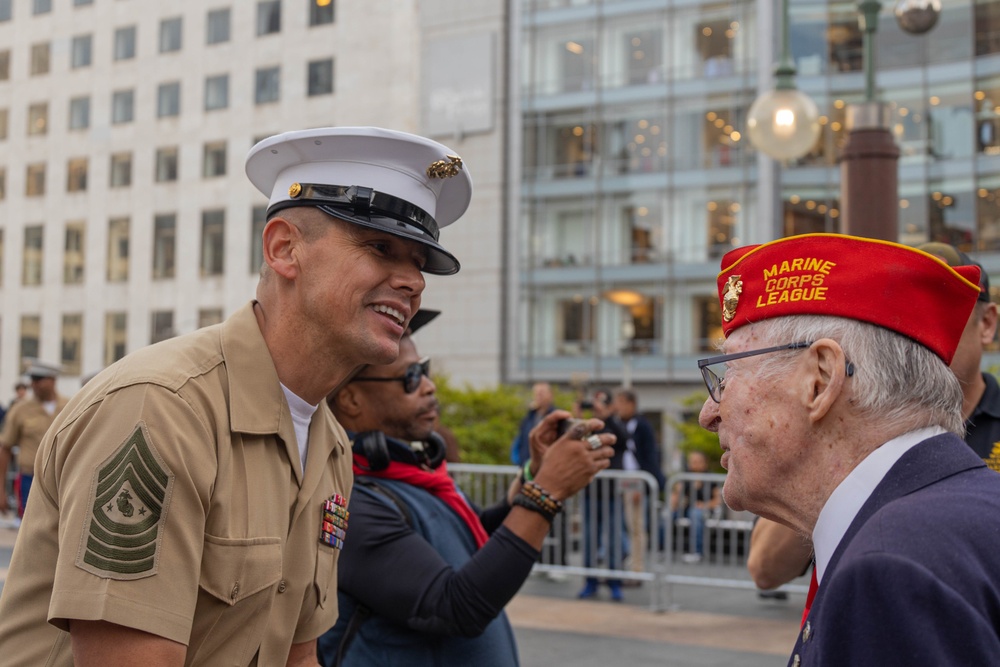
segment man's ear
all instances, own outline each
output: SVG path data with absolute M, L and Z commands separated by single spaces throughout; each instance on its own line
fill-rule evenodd
M 811 422 L 819 422 L 829 413 L 845 389 L 845 381 L 847 377 L 847 357 L 838 342 L 828 338 L 823 338 L 814 342 L 805 355 L 807 389 L 805 400 Z
M 289 280 L 295 279 L 299 269 L 297 256 L 295 250 L 301 241 L 301 234 L 298 228 L 285 218 L 279 215 L 268 221 L 264 228 L 262 236 L 263 258 L 266 264 L 277 274 Z
M 998 320 L 997 304 L 989 303 L 984 307 L 980 320 L 980 343 L 985 346 L 993 342 L 996 335 Z
M 338 418 L 344 417 L 352 419 L 356 419 L 362 413 L 362 398 L 360 394 L 353 385 L 347 384 L 328 398 L 328 403 L 331 409 Z

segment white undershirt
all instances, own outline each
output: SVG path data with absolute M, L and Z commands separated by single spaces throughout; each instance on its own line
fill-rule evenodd
M 296 395 L 284 385 L 280 384 L 289 406 L 295 431 L 301 464 L 301 470 L 304 477 L 305 471 L 310 422 L 319 405 L 312 405 Z
M 866 501 L 894 464 L 911 448 L 926 439 L 947 432 L 943 428 L 936 426 L 915 430 L 892 439 L 875 450 L 859 463 L 837 487 L 828 499 L 820 513 L 813 531 L 817 580 L 821 581 L 826 568 L 843 537 Z
M 42 406 L 43 408 L 49 416 L 53 416 L 55 412 L 57 404 L 55 400 L 50 401 L 42 402 Z

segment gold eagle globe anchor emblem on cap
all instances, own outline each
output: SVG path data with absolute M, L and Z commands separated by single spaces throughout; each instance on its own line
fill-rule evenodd
M 740 275 L 733 275 L 728 278 L 724 289 L 723 300 L 723 310 L 722 315 L 725 322 L 731 321 L 735 316 L 736 310 L 743 287 Z
M 463 161 L 458 155 L 447 155 L 445 159 L 435 161 L 427 168 L 426 173 L 429 178 L 450 178 L 456 176 L 463 167 Z

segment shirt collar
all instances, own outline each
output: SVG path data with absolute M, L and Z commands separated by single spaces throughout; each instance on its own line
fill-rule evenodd
M 873 451 L 853 469 L 831 494 L 820 513 L 813 531 L 817 581 L 822 581 L 825 570 L 838 546 L 857 514 L 890 469 L 909 449 L 926 439 L 947 432 L 942 427 L 934 426 L 915 430 L 892 439 Z

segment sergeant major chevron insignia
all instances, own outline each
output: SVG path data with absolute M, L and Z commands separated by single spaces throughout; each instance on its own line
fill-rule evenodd
M 154 448 L 144 422 L 139 422 L 130 436 L 95 471 L 91 489 L 91 501 L 76 562 L 78 567 L 101 577 L 122 580 L 137 579 L 155 575 L 162 534 L 160 530 L 168 508 L 174 476 Z

